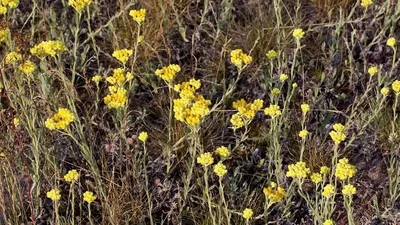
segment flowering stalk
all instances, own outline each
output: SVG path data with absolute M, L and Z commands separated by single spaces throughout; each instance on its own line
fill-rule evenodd
M 216 222 L 215 217 L 212 211 L 211 198 L 209 191 L 208 176 L 208 167 L 206 166 L 204 166 L 204 174 L 205 188 L 204 192 L 205 192 L 207 199 L 208 204 L 209 212 L 212 218 L 213 224 L 214 225 L 216 225 Z
M 146 188 L 145 190 L 147 198 L 148 204 L 148 212 L 150 220 L 150 224 L 153 225 L 152 209 L 152 205 L 151 194 L 149 188 L 149 180 L 147 170 L 147 164 L 146 160 L 147 152 L 146 143 L 144 140 L 143 145 L 144 150 L 143 161 L 143 167 L 145 179 Z
M 222 178 L 224 177 L 219 177 L 219 192 L 221 201 L 220 203 L 220 207 L 224 209 L 224 212 L 226 216 L 227 220 L 227 224 L 230 225 L 230 220 L 231 216 L 229 210 L 228 211 L 228 207 L 224 194 L 224 188 L 222 182 Z M 222 205 L 223 203 L 223 207 Z

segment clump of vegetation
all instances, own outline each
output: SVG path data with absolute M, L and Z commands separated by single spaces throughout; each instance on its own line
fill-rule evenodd
M 399 107 L 400 85 L 398 48 L 400 4 L 390 0 L 329 0 L 295 1 L 283 0 L 253 1 L 231 0 L 181 1 L 85 0 L 0 0 L 0 29 L 1 66 L 0 89 L 0 145 L 0 224 L 210 224 L 214 225 L 265 224 L 400 224 L 400 132 Z

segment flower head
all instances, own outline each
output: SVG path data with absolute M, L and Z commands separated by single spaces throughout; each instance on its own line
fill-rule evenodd
M 367 7 L 373 4 L 373 1 L 371 0 L 361 0 L 361 6 L 363 7 Z
M 57 54 L 61 53 L 67 50 L 67 49 L 63 42 L 59 41 L 44 41 L 36 45 L 30 49 L 31 54 L 37 56 L 41 58 L 49 55 L 52 57 L 53 57 Z
M 1 29 L 0 32 L 0 42 L 6 42 L 8 39 L 10 32 L 9 28 L 4 28 L 6 29 Z M 0 15 L 1 13 L 1 8 L 0 10 Z
M 306 112 L 310 111 L 310 105 L 308 104 L 301 104 L 301 109 L 303 113 L 308 113 Z
M 1 0 L 0 2 L 2 6 L 7 7 L 8 5 L 8 7 L 13 9 L 17 7 L 19 4 L 19 0 Z
M 143 142 L 146 142 L 148 138 L 148 133 L 146 132 L 141 132 L 138 137 L 139 140 Z
M 313 182 L 317 184 L 318 183 L 322 181 L 322 175 L 319 173 L 313 173 L 310 177 L 312 181 Z
M 216 150 L 216 152 L 220 157 L 225 158 L 230 156 L 230 152 L 228 148 L 224 146 L 220 146 L 222 147 L 218 147 Z
M 32 61 L 28 60 L 29 61 L 26 61 L 19 65 L 18 69 L 26 75 L 30 75 L 31 74 L 36 70 L 36 66 Z
M 382 95 L 388 95 L 389 93 L 389 89 L 385 87 L 380 90 L 382 91 L 380 91 Z
M 286 195 L 286 194 L 285 190 L 281 187 L 276 187 L 276 184 L 274 183 L 268 187 L 263 189 L 263 191 L 266 197 L 267 198 L 273 203 L 275 203 L 281 201 Z
M 368 73 L 372 76 L 376 74 L 377 72 L 378 74 L 379 69 L 378 71 L 378 67 L 374 66 L 373 66 L 368 69 Z
M 388 39 L 386 43 L 387 45 L 388 46 L 394 48 L 396 44 L 396 39 L 393 37 L 392 37 Z
M 231 57 L 231 63 L 235 65 L 237 68 L 242 69 L 244 63 L 245 66 L 246 65 L 250 64 L 252 61 L 252 57 L 242 52 L 244 51 L 240 49 L 235 49 L 230 53 Z
M 112 56 L 124 64 L 128 61 L 129 57 L 132 56 L 133 52 L 133 50 L 123 49 L 119 50 L 117 50 L 113 52 Z
M 269 50 L 266 54 L 267 58 L 269 59 L 273 59 L 277 57 L 277 52 L 274 50 Z
M 348 184 L 344 186 L 342 190 L 342 193 L 345 195 L 354 195 L 356 193 L 356 189 L 352 184 Z
M 320 173 L 324 175 L 326 175 L 330 173 L 330 168 L 326 166 L 322 166 L 320 169 Z
M 335 188 L 332 184 L 328 184 L 323 188 L 322 195 L 327 198 L 333 195 L 334 193 L 335 195 Z
M 279 95 L 280 93 L 280 89 L 278 88 L 273 88 L 271 92 L 272 95 Z
M 96 83 L 97 86 L 102 79 L 102 76 L 98 75 L 95 75 L 94 78 L 93 76 L 91 80 Z
M 280 81 L 283 82 L 288 79 L 288 75 L 286 74 L 281 74 L 279 78 Z
M 22 55 L 20 53 L 13 51 L 9 53 L 6 56 L 5 60 L 5 64 L 12 64 L 18 62 L 22 59 Z
M 305 33 L 301 28 L 296 28 L 298 29 L 294 29 L 293 33 L 293 37 L 297 39 L 299 39 L 303 38 Z
M 110 86 L 109 89 L 110 93 L 106 96 L 104 98 L 104 102 L 108 107 L 109 109 L 114 108 L 116 109 L 125 107 L 124 106 L 127 101 L 127 90 L 122 87 L 120 87 Z
M 144 22 L 146 15 L 146 9 L 140 9 L 138 10 L 130 10 L 129 14 L 133 19 L 134 20 L 139 24 L 142 24 L 140 23 Z
M 246 208 L 243 212 L 242 214 L 243 218 L 248 219 L 250 219 L 253 215 L 253 210 L 248 208 Z
M 73 113 L 68 110 L 69 109 L 64 108 L 60 108 L 57 113 L 56 113 L 45 121 L 45 125 L 48 129 L 52 130 L 57 129 L 66 129 L 69 124 L 74 121 L 75 118 Z
M 2 15 L 6 14 L 8 10 L 7 7 L 4 6 L 0 4 L 0 15 Z
M 279 106 L 277 105 L 271 105 L 267 108 L 265 108 L 264 113 L 265 115 L 269 115 L 269 116 L 273 117 L 281 115 L 281 111 Z
M 310 133 L 305 129 L 304 129 L 300 131 L 298 135 L 300 135 L 298 136 L 302 138 L 306 138 L 306 136 Z
M 93 194 L 95 193 L 88 191 L 86 191 L 83 195 L 83 200 L 89 203 L 89 204 L 96 200 L 97 197 L 95 197 L 97 196 Z
M 306 178 L 309 173 L 310 173 L 310 169 L 306 167 L 306 163 L 300 161 L 295 164 L 291 164 L 288 166 L 288 170 L 286 174 L 287 177 L 298 178 Z
M 342 124 L 338 123 L 336 124 L 334 124 L 333 127 L 334 130 L 329 133 L 329 134 L 336 145 L 338 145 L 343 141 L 346 139 L 346 134 L 344 132 L 344 126 Z
M 80 12 L 86 7 L 91 4 L 92 0 L 69 0 L 68 4 L 73 7 L 73 8 L 79 12 Z
M 216 174 L 217 175 L 220 177 L 224 176 L 227 172 L 226 166 L 221 163 L 223 162 L 218 162 L 214 167 L 214 171 Z
M 335 175 L 335 176 L 339 178 L 341 180 L 345 180 L 345 179 L 353 177 L 357 171 L 357 170 L 354 165 L 349 164 L 349 160 L 346 158 L 341 158 L 336 166 Z
M 19 118 L 15 117 L 13 120 L 13 122 L 15 127 L 19 126 L 20 122 Z
M 208 166 L 212 164 L 214 161 L 213 157 L 211 153 L 207 152 L 202 154 L 198 157 L 197 158 L 197 163 L 198 163 L 204 166 Z
M 181 69 L 179 65 L 175 64 L 171 64 L 171 65 L 164 67 L 161 69 L 157 69 L 155 72 L 155 74 L 163 79 L 168 82 L 170 82 L 173 80 L 177 73 L 181 71 Z
M 65 176 L 64 174 L 64 180 L 67 182 L 72 182 L 77 181 L 79 177 L 79 172 L 78 174 L 77 170 L 74 169 L 69 171 L 68 172 Z
M 53 189 L 46 193 L 47 198 L 49 198 L 54 201 L 57 201 L 61 199 L 61 197 L 60 190 L 58 189 Z
M 334 224 L 333 220 L 329 219 L 327 220 L 325 220 L 323 224 L 324 225 L 334 225 Z
M 400 91 L 400 80 L 397 80 L 392 83 L 392 88 L 394 92 L 396 92 L 397 95 Z

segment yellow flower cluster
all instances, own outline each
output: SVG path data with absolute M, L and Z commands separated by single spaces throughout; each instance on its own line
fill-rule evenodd
M 3 29 L 1 29 L 0 32 L 0 42 L 6 42 L 9 36 L 10 32 L 11 31 L 7 28 Z
M 73 7 L 79 12 L 80 12 L 86 7 L 91 4 L 92 0 L 69 0 L 68 4 Z
M 330 168 L 326 166 L 322 166 L 320 169 L 320 173 L 324 175 L 326 175 L 330 173 Z
M 301 104 L 301 109 L 303 113 L 308 113 L 306 112 L 310 111 L 310 105 L 308 104 Z
M 389 93 L 389 89 L 385 87 L 380 90 L 382 91 L 380 91 L 382 95 L 388 95 Z
M 263 100 L 259 99 L 254 100 L 253 103 L 248 103 L 243 99 L 241 99 L 233 103 L 233 108 L 237 110 L 238 110 L 238 112 L 232 116 L 231 120 L 230 121 L 235 129 L 238 128 L 242 127 L 253 119 L 256 114 L 256 112 L 262 108 L 263 106 Z
M 392 37 L 393 38 L 389 38 L 386 43 L 387 45 L 388 46 L 394 48 L 394 47 L 396 44 L 396 39 Z
M 204 116 L 208 115 L 209 111 L 209 105 L 211 105 L 211 101 L 207 100 L 201 95 L 197 96 L 195 95 L 195 91 L 200 88 L 201 84 L 199 80 L 192 79 L 188 82 L 184 82 L 181 84 L 175 85 L 174 90 L 180 93 L 179 94 L 180 98 L 174 100 L 174 104 L 173 109 L 175 117 L 178 121 L 185 122 L 191 126 L 196 126 L 200 124 L 201 120 Z
M 323 224 L 324 225 L 334 225 L 334 224 L 333 220 L 327 219 L 329 220 L 325 220 Z
M 113 70 L 113 76 L 107 77 L 106 80 L 108 82 L 112 85 L 116 85 L 121 86 L 127 79 L 128 81 L 128 76 L 134 76 L 129 72 L 126 73 L 125 69 L 121 68 L 118 68 Z
M 374 66 L 373 66 L 368 69 L 368 73 L 372 76 L 376 74 L 377 72 L 378 74 L 379 69 L 378 71 L 378 67 Z
M 146 142 L 148 138 L 148 133 L 146 132 L 141 132 L 138 137 L 139 140 L 143 142 Z
M 124 107 L 126 102 L 127 102 L 127 90 L 122 87 L 110 86 L 109 89 L 110 93 L 106 96 L 104 98 L 104 102 L 107 106 L 109 109 L 116 108 L 114 109 L 122 108 Z
M 0 5 L 0 15 L 6 14 L 8 10 L 7 7 L 6 7 L 2 5 Z
M 8 7 L 13 9 L 18 7 L 19 3 L 19 0 L 1 0 L 1 5 L 4 7 Z
M 393 91 L 395 91 L 397 95 L 400 91 L 400 80 L 397 80 L 392 83 L 392 87 Z
M 54 201 L 60 200 L 61 198 L 60 190 L 57 189 L 53 189 L 46 193 L 47 198 L 49 198 Z
M 226 166 L 221 163 L 223 162 L 218 162 L 214 167 L 214 173 L 220 177 L 224 176 L 227 172 Z
M 44 57 L 49 55 L 53 57 L 57 54 L 61 53 L 67 50 L 66 46 L 60 41 L 44 41 L 36 45 L 30 49 L 30 53 L 33 55 L 40 57 Z
M 170 82 L 173 80 L 177 73 L 181 71 L 181 69 L 179 65 L 175 64 L 171 64 L 171 65 L 163 67 L 162 69 L 157 69 L 155 72 L 155 74 L 163 79 L 168 82 Z
M 102 80 L 102 76 L 98 75 L 95 75 L 94 78 L 93 76 L 91 80 L 97 84 L 100 84 L 98 83 Z
M 342 124 L 338 123 L 336 124 L 334 124 L 333 127 L 334 130 L 329 133 L 329 134 L 336 145 L 340 144 L 340 143 L 346 139 L 346 134 L 344 132 L 344 126 Z
M 344 158 L 340 159 L 338 164 L 336 165 L 335 176 L 339 178 L 341 180 L 345 180 L 345 179 L 353 177 L 357 171 L 357 170 L 354 165 L 349 164 L 349 160 L 347 158 Z
M 242 69 L 244 63 L 245 66 L 246 65 L 250 64 L 252 61 L 252 57 L 242 52 L 244 51 L 240 49 L 235 49 L 230 53 L 231 57 L 231 63 L 233 64 L 240 69 Z
M 197 163 L 198 163 L 204 166 L 208 166 L 212 164 L 214 161 L 214 159 L 211 153 L 207 152 L 202 154 L 198 157 L 197 158 Z
M 133 52 L 133 50 L 123 49 L 119 50 L 117 50 L 113 52 L 112 56 L 124 64 L 128 61 L 129 57 L 132 56 Z
M 273 88 L 271 92 L 271 95 L 279 95 L 280 93 L 280 89 L 278 88 Z
M 288 75 L 286 74 L 281 74 L 279 78 L 280 81 L 283 82 L 288 79 Z
M 243 218 L 248 219 L 250 219 L 253 215 L 253 210 L 248 208 L 246 208 L 243 212 L 242 214 Z
M 20 121 L 19 118 L 15 117 L 13 120 L 14 126 L 16 127 L 20 125 Z
M 299 39 L 303 38 L 305 33 L 301 28 L 296 28 L 298 29 L 294 29 L 293 33 L 293 37 L 297 39 Z
M 361 6 L 363 7 L 367 7 L 373 4 L 373 1 L 371 0 L 361 0 Z
M 267 58 L 269 59 L 273 59 L 277 57 L 277 52 L 274 50 L 269 50 L 266 54 Z
M 64 174 L 64 180 L 67 182 L 72 182 L 77 181 L 79 177 L 79 172 L 78 174 L 77 170 L 74 169 L 69 171 L 68 172 L 65 176 Z
M 306 178 L 309 173 L 310 173 L 310 169 L 306 167 L 306 163 L 301 161 L 294 164 L 292 164 L 288 166 L 288 171 L 286 174 L 287 177 L 298 178 Z
M 45 121 L 45 125 L 48 129 L 52 130 L 57 129 L 66 129 L 69 124 L 75 120 L 74 116 L 72 112 L 65 108 L 60 108 L 57 113 L 56 113 Z
M 23 63 L 19 65 L 18 69 L 25 74 L 28 75 L 32 74 L 36 69 L 36 66 L 32 61 L 28 60 Z
M 348 184 L 344 186 L 342 190 L 342 193 L 345 195 L 354 195 L 356 193 L 356 189 L 352 184 Z
M 83 200 L 89 203 L 89 204 L 96 200 L 97 197 L 95 197 L 97 196 L 93 194 L 95 193 L 88 191 L 86 191 L 83 195 Z
M 322 181 L 322 175 L 319 173 L 313 173 L 310 177 L 312 181 L 313 182 L 317 184 L 318 183 Z
M 5 64 L 11 64 L 19 62 L 22 58 L 22 55 L 20 53 L 13 51 L 9 53 L 8 53 L 5 58 Z
M 267 198 L 273 203 L 275 203 L 281 201 L 286 195 L 286 194 L 285 190 L 281 187 L 276 187 L 276 185 L 271 185 L 268 187 L 263 189 L 263 191 L 266 197 Z
M 138 23 L 141 24 L 143 22 L 144 22 L 146 15 L 146 9 L 140 9 L 138 10 L 130 10 L 129 14 L 133 19 L 134 20 Z
M 230 152 L 228 148 L 224 146 L 220 146 L 222 147 L 218 147 L 216 150 L 216 155 L 217 153 L 220 157 L 225 158 L 230 156 Z
M 277 105 L 271 105 L 267 108 L 265 108 L 264 113 L 266 115 L 273 117 L 281 115 L 281 111 L 279 106 Z
M 335 188 L 332 184 L 328 184 L 323 188 L 322 195 L 327 198 L 335 194 Z
M 302 138 L 306 138 L 306 136 L 310 133 L 305 129 L 304 129 L 300 131 L 298 135 L 300 135 L 298 136 Z

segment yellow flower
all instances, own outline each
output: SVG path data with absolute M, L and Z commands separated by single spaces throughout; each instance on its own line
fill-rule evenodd
M 396 40 L 393 36 L 392 38 L 389 38 L 386 43 L 388 46 L 394 48 L 394 47 L 396 44 Z
M 138 137 L 138 139 L 142 141 L 142 142 L 146 142 L 148 138 L 148 133 L 146 132 L 141 132 Z
M 333 185 L 329 184 L 328 184 L 323 188 L 322 195 L 327 198 L 334 194 L 335 194 L 335 187 Z
M 129 14 L 133 19 L 134 20 L 139 24 L 142 24 L 140 23 L 144 22 L 146 15 L 146 9 L 140 9 L 138 10 L 130 10 Z
M 164 67 L 161 69 L 157 69 L 155 72 L 155 74 L 163 79 L 168 82 L 170 82 L 173 80 L 177 73 L 181 71 L 181 69 L 179 65 L 175 64 L 171 64 L 171 65 Z
M 382 91 L 380 91 L 382 95 L 388 95 L 389 93 L 389 89 L 385 87 L 380 90 Z
M 253 210 L 248 208 L 246 208 L 243 212 L 242 214 L 243 218 L 248 219 L 250 219 L 253 215 Z
M 400 80 L 397 80 L 392 83 L 392 88 L 396 93 L 397 95 L 400 91 Z
M 338 132 L 340 132 L 344 131 L 345 127 L 340 123 L 337 123 L 333 125 L 333 129 Z
M 7 156 L 3 153 L 5 152 L 0 152 L 0 157 L 5 157 Z
M 281 111 L 279 106 L 277 105 L 271 105 L 267 108 L 265 108 L 264 113 L 265 115 L 269 115 L 269 116 L 273 117 L 281 115 Z
M 46 193 L 47 198 L 49 198 L 54 201 L 57 201 L 61 199 L 61 197 L 60 190 L 56 189 L 53 189 Z
M 310 111 L 310 105 L 306 104 L 301 104 L 301 109 L 303 113 L 308 113 L 306 112 Z
M 33 73 L 36 69 L 36 65 L 31 61 L 30 60 L 26 61 L 20 65 L 19 65 L 18 69 L 24 73 L 24 74 L 29 75 Z
M 8 39 L 10 32 L 11 31 L 7 28 L 3 29 L 1 29 L 0 32 L 0 42 L 6 42 Z M 1 13 L 1 5 L 0 7 L 0 15 Z
M 281 187 L 274 188 L 276 187 L 276 183 L 275 185 L 271 185 L 270 187 L 262 189 L 266 197 L 267 198 L 273 203 L 275 203 L 281 201 L 286 195 L 286 194 L 285 190 Z
M 305 138 L 308 134 L 309 132 L 305 129 L 304 129 L 300 131 L 298 135 L 300 136 L 298 137 Z
M 271 92 L 272 95 L 279 95 L 280 93 L 280 92 L 279 88 L 273 88 Z
M 102 77 L 99 75 L 95 75 L 94 78 L 93 76 L 91 80 L 97 84 L 102 80 Z
M 19 4 L 19 0 L 1 0 L 1 6 L 2 4 L 5 8 L 7 6 L 11 8 L 16 8 Z
M 306 167 L 306 163 L 300 161 L 295 164 L 291 164 L 288 166 L 288 170 L 286 174 L 287 177 L 298 178 L 306 178 L 309 173 L 310 173 L 310 169 Z
M 378 71 L 378 67 L 374 66 L 373 66 L 368 69 L 368 73 L 372 76 L 376 74 L 377 72 L 378 74 L 379 69 Z
M 299 39 L 303 38 L 305 33 L 301 28 L 296 28 L 298 29 L 294 29 L 293 33 L 293 37 L 297 39 Z
M 356 189 L 352 184 L 348 184 L 344 186 L 342 190 L 342 193 L 345 195 L 354 195 L 356 193 Z
M 288 75 L 284 74 L 281 74 L 279 78 L 280 81 L 283 82 L 288 79 Z
M 216 152 L 220 157 L 225 158 L 230 156 L 230 152 L 228 148 L 224 146 L 220 146 L 222 147 L 218 147 L 216 150 Z
M 124 88 L 120 87 L 116 88 L 115 86 L 110 86 L 112 87 L 109 87 L 110 92 L 111 93 L 104 97 L 104 102 L 108 107 L 109 109 L 114 108 L 116 109 L 125 107 L 124 106 L 127 101 L 127 92 Z
M 326 166 L 322 166 L 320 169 L 320 173 L 324 175 L 326 175 L 330 173 L 330 168 Z
M 346 158 L 341 158 L 336 166 L 335 175 L 335 176 L 339 178 L 341 180 L 345 180 L 345 179 L 353 177 L 357 171 L 357 169 L 352 165 L 348 163 L 350 161 Z
M 227 172 L 226 166 L 224 165 L 220 162 L 218 162 L 214 167 L 214 172 L 220 177 L 224 176 Z
M 19 126 L 20 122 L 20 121 L 16 116 L 13 120 L 13 122 L 15 127 Z
M 86 7 L 91 4 L 92 0 L 69 0 L 68 4 L 73 7 L 73 8 L 79 12 L 80 12 Z
M 18 62 L 22 59 L 22 55 L 14 51 L 11 52 L 6 55 L 5 62 L 5 64 L 12 64 Z
M 64 108 L 60 108 L 57 113 L 56 113 L 45 121 L 45 125 L 48 129 L 52 130 L 57 129 L 66 129 L 69 124 L 74 121 L 75 118 L 73 113 L 68 110 L 69 109 Z
M 269 59 L 273 59 L 277 57 L 277 52 L 274 50 L 269 50 L 266 54 L 267 58 Z
M 97 197 L 95 197 L 97 196 L 92 193 L 94 192 L 86 191 L 83 195 L 83 200 L 89 203 L 89 204 L 96 200 Z
M 208 166 L 212 164 L 214 161 L 214 160 L 211 153 L 207 152 L 202 154 L 198 157 L 197 158 L 197 163 L 198 163 L 204 166 Z
M 325 225 L 334 225 L 334 224 L 333 220 L 327 219 L 329 220 L 324 220 L 326 221 L 322 224 Z
M 230 121 L 232 124 L 234 128 L 240 128 L 244 126 L 244 122 L 240 114 L 241 113 L 237 113 L 233 115 Z
M 78 174 L 77 170 L 74 169 L 69 171 L 68 172 L 65 176 L 64 174 L 64 180 L 67 182 L 72 182 L 77 181 L 79 177 L 79 172 Z
M 140 43 L 144 40 L 144 36 L 142 35 L 141 34 L 138 38 L 137 42 Z
M 61 53 L 67 50 L 66 46 L 60 41 L 44 41 L 36 45 L 30 49 L 31 54 L 37 56 L 41 58 L 49 55 L 53 57 L 57 54 Z
M 346 134 L 343 132 L 345 128 L 342 124 L 338 123 L 337 123 L 333 125 L 333 127 L 334 131 L 331 131 L 329 134 L 336 145 L 340 144 L 340 143 L 346 139 Z
M 129 81 L 133 79 L 133 74 L 131 72 L 127 72 L 126 75 L 126 80 Z
M 294 89 L 298 87 L 298 84 L 297 83 L 293 83 L 292 86 Z
M 117 50 L 113 52 L 112 56 L 124 64 L 128 61 L 129 57 L 132 56 L 133 52 L 133 50 L 123 49 L 119 50 Z
M 242 52 L 244 51 L 240 49 L 235 49 L 230 53 L 231 57 L 231 63 L 235 65 L 237 68 L 242 69 L 244 63 L 245 66 L 246 65 L 250 64 L 252 61 L 252 57 Z
M 8 10 L 6 9 L 8 8 L 2 5 L 0 5 L 0 15 L 6 14 Z
M 319 173 L 313 173 L 310 177 L 312 181 L 313 182 L 317 184 L 318 183 L 322 181 L 322 175 Z
M 371 0 L 361 0 L 361 6 L 366 7 L 367 7 L 373 4 L 373 1 Z

